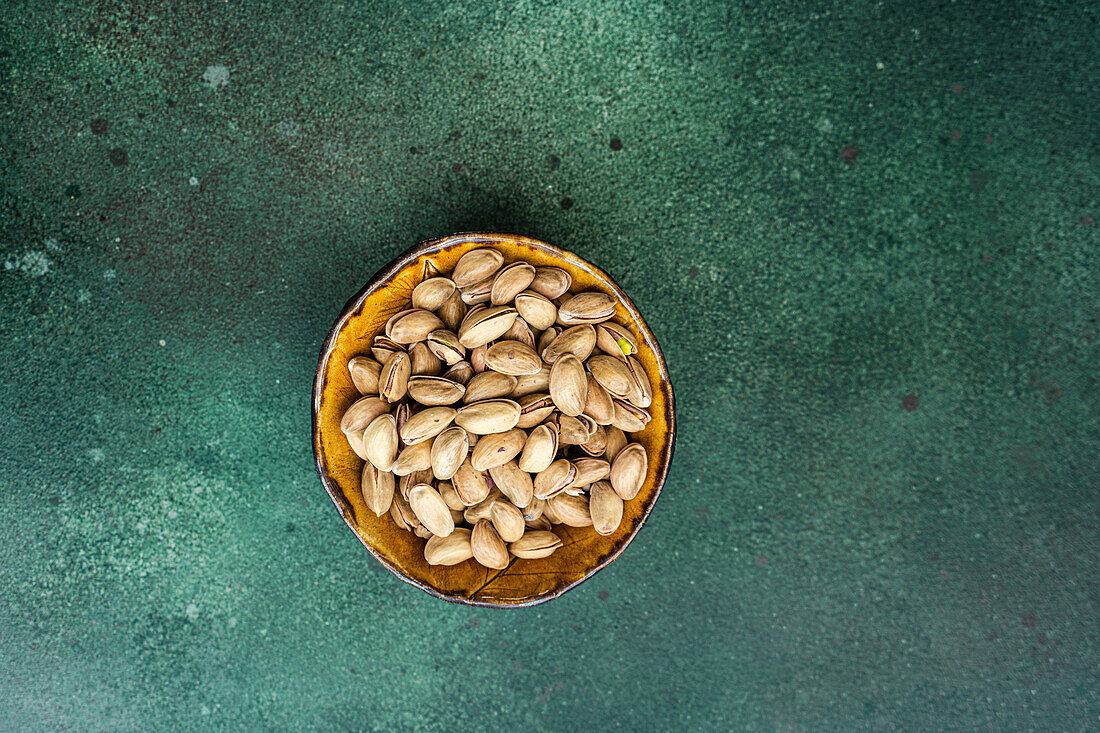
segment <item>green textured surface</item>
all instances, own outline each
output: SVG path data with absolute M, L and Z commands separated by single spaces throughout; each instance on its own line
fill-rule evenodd
M 2 184 L 0 298 L 0 729 L 601 729 L 1094 729 L 1100 724 L 1098 542 L 1100 255 L 1100 47 L 1096 4 L 924 2 L 774 3 L 386 3 L 8 3 L 0 13 Z M 519 231 L 572 249 L 619 278 L 662 342 L 677 388 L 680 440 L 669 480 L 646 528 L 618 562 L 563 598 L 532 610 L 497 612 L 446 605 L 390 577 L 343 525 L 316 478 L 309 444 L 309 395 L 319 345 L 342 305 L 378 268 L 419 239 L 467 229 Z

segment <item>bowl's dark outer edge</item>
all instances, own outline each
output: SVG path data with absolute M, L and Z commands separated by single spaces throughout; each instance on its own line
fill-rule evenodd
M 590 578 L 617 559 L 636 536 L 648 518 L 660 495 L 673 460 L 677 433 L 674 391 L 666 361 L 655 336 L 637 307 L 613 277 L 592 263 L 584 261 L 593 271 L 618 287 L 625 306 L 639 316 L 637 320 L 639 328 L 644 330 L 654 348 L 662 379 L 660 386 L 668 404 L 669 426 L 665 450 L 668 458 L 662 462 L 664 469 L 657 479 L 652 501 L 618 549 L 577 580 L 543 596 L 516 603 L 502 603 L 446 594 L 401 572 L 365 541 L 355 530 L 350 508 L 341 493 L 328 476 L 326 461 L 320 449 L 318 430 L 318 414 L 323 384 L 324 369 L 327 359 L 344 322 L 357 307 L 369 291 L 392 278 L 398 271 L 420 256 L 456 243 L 467 242 L 501 243 L 507 240 L 533 244 L 564 255 L 565 251 L 554 245 L 523 235 L 495 232 L 461 232 L 423 241 L 408 248 L 382 268 L 353 296 L 346 302 L 339 316 L 322 344 L 315 376 L 311 406 L 312 441 L 316 467 L 323 485 L 347 526 L 373 556 L 396 577 L 434 597 L 456 604 L 493 608 L 523 608 L 542 604 L 560 596 Z

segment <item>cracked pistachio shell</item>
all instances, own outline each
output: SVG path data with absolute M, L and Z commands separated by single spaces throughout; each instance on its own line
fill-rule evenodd
M 628 501 L 636 497 L 642 487 L 648 471 L 648 458 L 643 446 L 637 443 L 630 443 L 618 453 L 612 462 L 609 476 L 611 485 L 621 499 Z
M 363 442 L 363 432 L 361 431 L 356 433 L 345 434 L 348 443 L 357 456 L 365 461 L 367 460 L 367 456 Z
M 533 482 L 530 473 L 520 469 L 515 460 L 511 460 L 503 464 L 489 468 L 489 473 L 497 489 L 514 505 L 521 508 L 528 506 L 533 498 Z
M 553 364 L 562 356 L 566 354 L 572 354 L 582 361 L 587 360 L 592 353 L 595 346 L 595 331 L 591 325 L 579 325 L 565 329 L 542 350 L 541 355 L 546 364 Z
M 501 433 L 490 434 L 480 438 L 470 457 L 471 464 L 475 470 L 485 471 L 510 462 L 522 451 L 526 438 L 526 434 L 522 429 L 515 428 Z M 489 471 L 495 482 L 497 478 Z
M 388 402 L 393 403 L 400 401 L 406 394 L 408 381 L 411 375 L 411 361 L 409 356 L 405 351 L 393 352 L 383 365 L 379 375 L 379 396 Z
M 425 340 L 432 331 L 444 328 L 442 320 L 435 314 L 428 310 L 414 309 L 398 316 L 387 330 L 387 335 L 394 341 L 400 344 L 410 344 Z
M 535 393 L 546 393 L 549 389 L 549 380 L 550 370 L 549 366 L 544 366 L 540 371 L 534 374 L 517 376 L 517 383 L 510 396 L 513 400 L 524 396 Z
M 434 311 L 441 307 L 456 290 L 456 284 L 447 277 L 434 277 L 421 281 L 413 290 L 411 296 L 411 304 L 413 308 Z
M 471 530 L 460 528 L 455 530 L 446 537 L 442 537 L 434 535 L 429 537 L 424 549 L 425 560 L 431 565 L 454 566 L 473 557 L 471 538 Z
M 467 287 L 460 289 L 461 297 L 464 303 L 468 305 L 476 305 L 490 302 L 491 296 L 491 290 L 494 278 L 490 277 Z
M 518 261 L 501 268 L 495 275 L 491 289 L 491 302 L 495 305 L 499 305 L 512 302 L 517 295 L 528 288 L 535 276 L 535 268 L 526 262 Z
M 483 518 L 475 524 L 472 531 L 471 540 L 472 554 L 474 559 L 483 566 L 493 569 L 502 569 L 508 566 L 510 559 L 508 547 L 490 521 Z
M 556 408 L 549 394 L 531 394 L 520 398 L 518 402 L 521 412 L 517 427 L 526 429 L 534 427 L 551 415 Z
M 460 465 L 451 478 L 452 486 L 465 506 L 474 506 L 485 500 L 489 496 L 490 490 L 487 478 L 484 473 L 474 470 L 467 457 Z
M 558 435 L 559 445 L 582 445 L 588 441 L 590 434 L 585 425 L 580 419 L 556 412 L 543 423 L 555 430 Z
M 372 354 L 379 363 L 384 364 L 391 355 L 395 353 L 404 351 L 403 347 L 384 335 L 377 335 L 374 340 L 371 349 Z
M 409 488 L 409 504 L 420 523 L 435 535 L 445 537 L 452 533 L 455 528 L 454 522 L 449 507 L 437 491 L 431 486 L 427 484 L 419 484 Z
M 497 489 L 492 489 L 484 500 L 465 509 L 464 514 L 465 521 L 471 524 L 475 524 L 478 520 L 489 518 L 491 508 L 494 503 L 503 499 L 503 495 Z
M 395 461 L 398 448 L 398 437 L 395 417 L 387 414 L 376 417 L 365 430 L 363 434 L 363 444 L 368 461 L 382 471 L 389 471 Z
M 469 449 L 467 433 L 461 427 L 449 427 L 436 436 L 431 443 L 429 463 L 435 478 L 441 480 L 448 480 L 452 478 L 467 457 Z
M 594 457 L 602 456 L 606 448 L 607 440 L 607 435 L 606 428 L 601 425 L 597 425 L 595 430 L 590 435 L 588 440 L 579 447 L 586 453 Z
M 558 446 L 558 438 L 557 433 L 545 425 L 538 425 L 531 432 L 526 441 L 517 466 L 523 471 L 531 473 L 538 473 L 546 469 L 553 462 Z
M 580 293 L 564 300 L 558 310 L 558 322 L 564 325 L 589 324 L 594 324 L 609 320 L 615 313 L 615 302 L 613 298 L 605 293 L 594 291 Z
M 475 375 L 482 373 L 487 370 L 486 357 L 488 345 L 481 345 L 471 350 L 469 361 L 472 369 Z
M 619 399 L 615 399 L 615 418 L 612 424 L 628 433 L 638 432 L 644 429 L 646 425 L 650 422 L 651 417 L 647 411 L 637 407 Z
M 412 345 L 409 350 L 411 373 L 413 375 L 439 375 L 442 364 L 441 360 L 433 353 L 430 350 L 423 340 Z
M 464 385 L 474 376 L 474 372 L 470 364 L 466 361 L 459 361 L 450 368 L 442 377 Z
M 589 416 L 599 425 L 610 425 L 614 419 L 614 406 L 612 397 L 602 385 L 594 379 L 588 379 L 585 402 L 583 413 Z
M 519 405 L 514 401 L 502 399 L 495 399 L 482 401 L 466 405 L 460 408 L 455 418 L 455 423 L 470 432 L 480 436 L 505 432 L 515 427 L 519 419 L 520 413 Z
M 559 298 L 568 291 L 572 283 L 571 275 L 566 270 L 556 267 L 536 267 L 534 278 L 529 286 L 531 290 L 551 300 Z
M 535 476 L 533 484 L 533 493 L 535 497 L 542 499 L 548 499 L 560 493 L 571 486 L 576 476 L 576 467 L 569 461 L 565 459 L 557 459 L 546 468 Z
M 394 475 L 387 471 L 381 471 L 367 461 L 364 466 L 361 476 L 361 488 L 365 504 L 369 510 L 377 516 L 387 513 L 390 509 L 395 491 L 395 482 Z
M 484 371 L 473 376 L 466 385 L 463 403 L 472 403 L 492 399 L 508 397 L 514 389 L 517 383 L 517 377 L 493 371 Z
M 362 395 L 377 395 L 379 378 L 382 365 L 375 359 L 363 356 L 357 356 L 348 361 L 348 368 L 353 384 Z
M 573 487 L 579 488 L 608 478 L 610 471 L 610 463 L 604 459 L 596 458 L 579 458 L 572 461 L 577 470 L 577 474 L 572 484 Z
M 378 416 L 389 412 L 391 405 L 374 395 L 361 398 L 351 405 L 341 418 L 340 430 L 346 434 L 359 434 Z
M 541 356 L 545 351 L 546 349 L 561 332 L 561 329 L 557 327 L 551 327 L 544 330 L 538 337 L 536 350 Z
M 501 337 L 502 340 L 510 340 L 522 343 L 533 351 L 535 350 L 536 342 L 535 336 L 530 327 L 522 317 L 517 316 L 513 324 Z
M 407 446 L 399 452 L 396 461 L 393 465 L 392 472 L 397 476 L 405 476 L 417 471 L 425 470 L 431 467 L 431 445 L 425 442 Z
M 531 501 L 526 506 L 521 509 L 524 519 L 528 524 L 537 520 L 541 517 L 545 506 L 545 500 L 539 499 L 532 497 Z
M 466 393 L 466 387 L 462 384 L 443 377 L 429 376 L 414 376 L 409 379 L 407 386 L 407 393 L 410 398 L 420 404 L 427 406 L 444 406 L 454 404 L 463 398 Z
M 499 251 L 489 248 L 480 248 L 466 252 L 457 262 L 451 274 L 451 280 L 459 287 L 465 287 L 474 284 L 491 276 L 500 268 L 504 261 L 504 257 Z
M 465 348 L 459 343 L 457 335 L 453 331 L 446 329 L 438 329 L 431 332 L 427 337 L 426 344 L 429 350 L 440 360 L 450 366 L 462 360 L 465 356 Z
M 510 552 L 516 557 L 523 559 L 539 559 L 548 557 L 555 551 L 562 546 L 562 542 L 556 535 L 549 531 L 539 530 L 527 530 L 522 537 L 509 545 Z
M 626 327 L 610 321 L 595 325 L 596 345 L 602 352 L 608 355 L 619 358 L 637 353 L 638 349 L 637 342 L 635 338 Z
M 616 531 L 621 524 L 624 512 L 624 503 L 608 481 L 600 481 L 593 484 L 589 492 L 589 511 L 593 527 L 599 535 L 609 535 Z
M 529 346 L 519 341 L 506 340 L 496 342 L 488 347 L 485 359 L 487 367 L 494 371 L 514 376 L 536 374 L 541 370 L 543 363 L 539 356 Z
M 609 461 L 613 461 L 616 456 L 629 442 L 624 432 L 619 428 L 612 426 L 605 428 L 606 434 L 606 446 L 604 450 L 604 458 Z
M 513 324 L 518 313 L 512 306 L 498 306 L 484 309 L 468 315 L 461 325 L 458 333 L 459 341 L 462 346 L 472 349 L 487 344 L 503 335 Z
M 583 495 L 577 496 L 562 493 L 549 499 L 548 504 L 552 507 L 554 512 L 564 525 L 574 527 L 586 527 L 592 525 L 588 497 Z
M 406 444 L 411 445 L 426 441 L 436 436 L 449 426 L 457 413 L 453 408 L 439 406 L 437 407 L 429 407 L 411 416 L 405 424 L 401 432 L 401 438 Z
M 627 400 L 636 407 L 647 408 L 652 404 L 652 390 L 648 376 L 640 364 L 632 357 L 626 357 L 625 362 L 632 379 L 632 390 L 627 396 Z
M 515 296 L 515 306 L 519 314 L 532 329 L 543 330 L 552 327 L 556 320 L 557 314 L 557 309 L 549 299 L 538 293 L 531 291 L 524 291 Z
M 522 536 L 525 530 L 525 522 L 520 509 L 508 501 L 504 500 L 499 500 L 492 503 L 489 518 L 502 539 L 508 542 L 514 542 Z
M 456 332 L 461 322 L 466 315 L 468 310 L 466 305 L 461 299 L 460 293 L 456 290 L 448 298 L 436 311 L 437 314 L 443 322 L 447 330 L 452 332 Z
M 399 492 L 393 495 L 389 513 L 391 518 L 398 527 L 407 531 L 412 531 L 420 524 L 406 501 Z
M 585 406 L 587 390 L 587 378 L 583 364 L 574 354 L 563 354 L 551 367 L 549 393 L 556 407 L 565 415 L 574 416 L 580 415 L 583 411 Z
M 432 479 L 432 473 L 430 469 L 416 470 L 405 476 L 400 476 L 398 483 L 398 494 L 406 501 L 408 501 L 408 493 L 410 488 L 419 484 L 429 484 Z
M 616 358 L 601 354 L 593 356 L 587 362 L 588 369 L 594 379 L 614 397 L 623 398 L 630 393 L 633 388 L 633 381 L 629 370 L 623 358 Z
M 548 531 L 552 529 L 552 523 L 544 516 L 541 515 L 536 518 L 525 523 L 528 531 L 531 530 L 544 530 Z

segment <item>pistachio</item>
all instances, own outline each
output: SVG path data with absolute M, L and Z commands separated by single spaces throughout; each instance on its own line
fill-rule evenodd
M 388 413 L 391 407 L 388 403 L 377 397 L 369 396 L 360 398 L 345 412 L 341 420 L 340 429 L 346 434 L 359 434 L 377 417 L 382 414 Z
M 593 419 L 587 415 L 582 413 L 575 418 L 580 422 L 585 433 L 586 438 L 585 443 L 601 426 Z
M 429 407 L 413 415 L 405 424 L 401 433 L 401 437 L 407 444 L 412 445 L 433 438 L 449 426 L 456 416 L 456 411 L 452 408 L 441 406 Z
M 457 335 L 452 330 L 438 329 L 429 334 L 426 342 L 427 346 L 436 357 L 448 365 L 453 365 L 465 358 L 465 348 L 459 343 Z
M 542 518 L 551 524 L 561 524 L 562 522 L 560 517 L 558 516 L 553 507 L 548 500 L 544 500 L 544 505 Z
M 522 429 L 515 428 L 505 432 L 487 435 L 479 440 L 470 457 L 471 464 L 475 470 L 485 471 L 509 462 L 518 455 L 523 448 L 526 438 L 526 434 Z
M 489 303 L 491 299 L 491 291 L 494 278 L 489 277 L 467 287 L 460 289 L 461 297 L 463 302 L 468 305 L 475 305 L 485 303 Z
M 491 289 L 491 301 L 495 306 L 510 302 L 531 284 L 535 276 L 535 268 L 526 262 L 517 261 L 500 269 L 496 274 Z
M 363 436 L 363 444 L 367 460 L 381 471 L 389 471 L 395 461 L 398 448 L 398 436 L 395 417 L 387 414 L 376 417 L 364 431 Z
M 517 315 L 515 308 L 508 306 L 499 306 L 487 308 L 476 313 L 469 314 L 460 327 L 458 334 L 460 344 L 471 349 L 486 344 L 499 337 L 511 327 Z
M 548 504 L 553 507 L 553 511 L 560 519 L 563 524 L 573 527 L 585 527 L 593 525 L 589 507 L 589 499 L 585 496 L 574 496 L 566 494 L 560 494 L 549 499 Z
M 397 402 L 405 396 L 407 389 L 407 385 L 411 372 L 411 361 L 409 355 L 402 351 L 393 353 L 382 366 L 379 376 L 379 393 L 381 398 L 391 403 Z
M 421 309 L 415 309 L 400 315 L 387 330 L 387 335 L 394 341 L 400 344 L 410 344 L 422 341 L 433 331 L 444 328 L 444 325 L 440 318 L 430 311 Z
M 551 300 L 558 298 L 565 294 L 572 284 L 572 279 L 569 273 L 563 269 L 556 267 L 536 267 L 535 276 L 529 288 Z
M 380 335 L 375 337 L 371 350 L 374 357 L 379 363 L 384 364 L 391 355 L 395 353 L 404 351 L 403 347 L 384 335 Z
M 579 458 L 572 461 L 577 470 L 577 474 L 571 486 L 579 488 L 608 478 L 610 471 L 610 465 L 608 461 L 602 459 L 592 458 Z
M 549 366 L 544 366 L 539 372 L 529 375 L 519 375 L 517 378 L 517 383 L 511 394 L 511 398 L 515 399 L 529 394 L 543 392 L 548 392 L 549 386 L 549 378 L 550 370 Z
M 489 277 L 498 270 L 503 263 L 504 257 L 499 251 L 489 248 L 481 248 L 468 251 L 458 260 L 451 274 L 452 281 L 459 287 L 466 287 Z
M 558 447 L 558 434 L 545 425 L 538 425 L 528 436 L 518 463 L 519 468 L 525 472 L 538 473 L 544 470 L 552 463 Z
M 466 508 L 463 515 L 466 522 L 473 524 L 482 519 L 488 519 L 491 515 L 491 509 L 493 504 L 503 499 L 503 495 L 497 489 L 492 489 L 483 501 Z
M 494 371 L 485 371 L 474 375 L 466 385 L 463 403 L 472 403 L 490 399 L 500 398 L 509 396 L 515 388 L 517 383 L 517 377 Z
M 419 524 L 419 522 L 409 506 L 407 500 L 402 497 L 400 493 L 395 493 L 389 510 L 391 518 L 399 528 L 408 531 L 413 531 Z
M 477 435 L 486 435 L 508 431 L 515 427 L 520 415 L 520 409 L 518 404 L 510 400 L 500 399 L 482 401 L 466 405 L 460 408 L 454 419 L 456 424 Z
M 564 301 L 558 311 L 558 322 L 564 325 L 589 324 L 600 323 L 607 320 L 615 314 L 615 301 L 608 295 L 601 292 L 591 291 L 578 294 Z
M 462 320 L 465 316 L 467 312 L 467 307 L 461 299 L 460 293 L 456 290 L 435 312 L 443 322 L 449 331 L 456 332 Z
M 462 503 L 467 506 L 473 506 L 485 500 L 490 491 L 487 479 L 484 473 L 475 470 L 470 463 L 469 459 L 465 459 L 460 465 L 452 477 L 451 482 Z
M 553 532 L 538 530 L 526 530 L 522 537 L 509 545 L 510 552 L 516 557 L 523 559 L 539 559 L 548 557 L 563 545 L 561 541 Z
M 433 476 L 430 468 L 423 470 L 417 470 L 405 476 L 400 476 L 398 482 L 398 494 L 407 502 L 410 488 L 419 484 L 429 484 Z
M 549 328 L 555 323 L 557 315 L 557 309 L 544 295 L 531 291 L 524 291 L 515 296 L 515 306 L 521 318 L 533 329 L 542 330 Z
M 367 456 L 363 442 L 363 432 L 361 431 L 356 433 L 345 434 L 345 437 L 350 446 L 359 458 L 367 461 Z
M 430 351 L 425 341 L 421 341 L 412 345 L 409 350 L 411 374 L 416 375 L 435 375 L 439 374 L 441 367 L 441 360 Z
M 550 376 L 550 395 L 556 407 L 565 415 L 574 416 L 580 415 L 584 410 L 587 388 L 587 378 L 582 362 L 572 354 L 563 354 L 552 366 Z
M 409 403 L 403 402 L 398 404 L 393 414 L 394 414 L 399 440 L 398 445 L 399 451 L 406 447 L 406 443 L 401 437 L 401 432 L 404 426 L 411 414 Z
M 426 406 L 442 406 L 454 404 L 463 398 L 466 393 L 466 386 L 443 377 L 427 376 L 414 376 L 409 379 L 407 389 L 408 395 L 417 402 Z
M 394 475 L 388 471 L 382 471 L 367 461 L 364 465 L 361 477 L 361 488 L 365 504 L 370 511 L 379 516 L 389 511 L 394 494 L 395 486 Z
M 545 500 L 532 497 L 526 506 L 521 508 L 521 510 L 524 520 L 529 523 L 534 521 L 541 517 L 545 506 Z
M 513 324 L 501 337 L 502 340 L 518 341 L 534 352 L 536 344 L 535 337 L 530 327 L 522 317 L 517 315 Z
M 606 446 L 604 450 L 604 458 L 612 462 L 619 452 L 627 445 L 628 441 L 623 431 L 619 427 L 610 426 L 606 428 Z
M 623 398 L 628 395 L 633 387 L 633 381 L 629 370 L 623 360 L 604 355 L 594 355 L 587 362 L 588 369 L 594 379 L 614 397 Z
M 527 429 L 537 425 L 553 413 L 555 406 L 549 394 L 533 394 L 522 397 L 518 400 L 521 412 L 517 427 Z
M 645 480 L 648 470 L 648 458 L 643 446 L 637 443 L 630 443 L 618 453 L 612 462 L 609 476 L 611 484 L 617 494 L 625 501 L 633 500 L 639 492 Z
M 497 489 L 513 504 L 521 508 L 528 506 L 532 500 L 533 494 L 533 483 L 530 473 L 520 469 L 514 459 L 497 466 L 489 467 L 489 474 Z
M 420 282 L 413 290 L 411 296 L 411 303 L 413 308 L 434 311 L 441 307 L 456 290 L 456 286 L 453 281 L 445 277 L 435 277 Z
M 637 407 L 619 399 L 615 399 L 615 417 L 613 424 L 626 432 L 631 433 L 638 432 L 645 429 L 645 426 L 650 422 L 651 417 L 647 411 Z
M 559 413 L 555 413 L 543 423 L 555 429 L 558 435 L 559 445 L 582 445 L 588 441 L 590 434 L 585 424 L 578 418 Z
M 472 534 L 470 530 L 460 528 L 455 530 L 445 537 L 434 535 L 429 537 L 424 549 L 425 560 L 431 565 L 454 566 L 473 557 L 471 538 Z
M 485 372 L 488 368 L 486 363 L 487 345 L 481 345 L 471 350 L 469 359 L 471 367 L 475 375 Z
M 598 425 L 610 425 L 614 419 L 614 404 L 611 396 L 603 386 L 594 379 L 588 379 L 584 410 L 584 414 L 589 415 Z
M 488 347 L 486 355 L 486 366 L 494 371 L 515 376 L 537 374 L 543 366 L 542 361 L 536 353 L 528 346 L 518 341 L 505 340 L 497 342 Z M 580 371 L 583 377 L 583 366 Z
M 400 451 L 392 468 L 393 475 L 402 476 L 408 475 L 415 471 L 425 470 L 431 467 L 431 444 L 426 442 L 407 446 Z
M 469 450 L 467 433 L 461 427 L 449 427 L 436 436 L 431 445 L 429 456 L 429 464 L 436 479 L 443 480 L 451 479 L 465 460 Z
M 595 326 L 596 340 L 596 346 L 606 354 L 619 358 L 638 353 L 637 340 L 626 327 L 611 321 L 606 321 Z
M 467 507 L 461 501 L 451 482 L 447 481 L 441 481 L 437 484 L 436 488 L 447 505 L 453 511 L 463 512 Z
M 442 537 L 446 537 L 454 531 L 455 527 L 449 507 L 437 491 L 431 486 L 427 484 L 418 484 L 409 489 L 409 504 L 418 519 L 432 534 Z
M 483 566 L 493 569 L 502 569 L 508 566 L 510 556 L 507 546 L 491 522 L 485 519 L 481 519 L 474 526 L 471 537 L 471 545 L 473 558 Z
M 385 323 L 383 329 L 384 335 L 396 343 L 400 343 L 393 339 L 392 334 L 392 329 L 395 323 L 406 315 L 412 313 L 418 309 L 408 308 L 406 309 L 400 310 L 390 316 Z
M 641 408 L 648 408 L 652 403 L 652 389 L 647 375 L 640 364 L 632 357 L 625 357 L 625 363 L 632 379 L 632 390 L 627 396 L 628 401 L 635 406 Z
M 525 525 L 521 510 L 510 502 L 504 500 L 494 501 L 490 508 L 490 520 L 502 539 L 507 542 L 513 542 L 519 539 L 524 533 Z
M 597 425 L 595 430 L 590 435 L 588 441 L 580 445 L 581 450 L 592 456 L 600 456 L 604 453 L 607 443 L 607 432 L 605 427 L 601 425 Z
M 382 366 L 379 362 L 369 357 L 357 356 L 348 361 L 348 368 L 353 384 L 360 393 L 366 395 L 377 395 L 378 389 L 379 374 Z
M 552 529 L 552 524 L 546 517 L 541 515 L 534 519 L 526 521 L 525 524 L 527 530 L 543 530 L 548 531 Z
M 566 459 L 559 459 L 554 461 L 545 469 L 536 475 L 533 484 L 533 493 L 535 497 L 542 499 L 548 499 L 560 493 L 573 484 L 577 471 L 576 467 Z
M 561 332 L 560 328 L 553 326 L 544 330 L 537 340 L 537 346 L 536 350 L 541 356 L 545 351 L 546 349 Z
M 471 379 L 474 374 L 472 367 L 467 361 L 459 361 L 450 368 L 442 377 L 464 385 Z
M 624 512 L 624 504 L 622 499 L 614 490 L 609 481 L 600 481 L 593 484 L 589 493 L 589 508 L 591 520 L 595 531 L 601 535 L 609 535 L 615 532 L 621 524 Z
M 549 364 L 554 364 L 563 354 L 572 354 L 582 361 L 588 359 L 595 347 L 595 333 L 592 325 L 579 325 L 565 329 L 544 348 L 541 354 L 544 361 Z
M 418 522 L 413 530 L 415 535 L 423 539 L 430 539 L 436 537 L 426 527 Z

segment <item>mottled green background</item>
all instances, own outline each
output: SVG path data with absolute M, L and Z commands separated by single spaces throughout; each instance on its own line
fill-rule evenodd
M 8 2 L 1 13 L 3 181 L 0 221 L 0 728 L 7 730 L 342 729 L 594 730 L 1095 729 L 1100 723 L 1098 331 L 1100 327 L 1100 14 L 1095 3 L 844 2 L 187 2 Z M 382 265 L 419 239 L 469 229 L 518 231 L 568 247 L 610 271 L 631 294 L 663 344 L 678 394 L 680 441 L 667 486 L 646 527 L 618 562 L 560 600 L 530 610 L 498 612 L 447 605 L 394 579 L 358 545 L 321 489 L 311 458 L 309 396 L 319 345 L 342 305 Z

